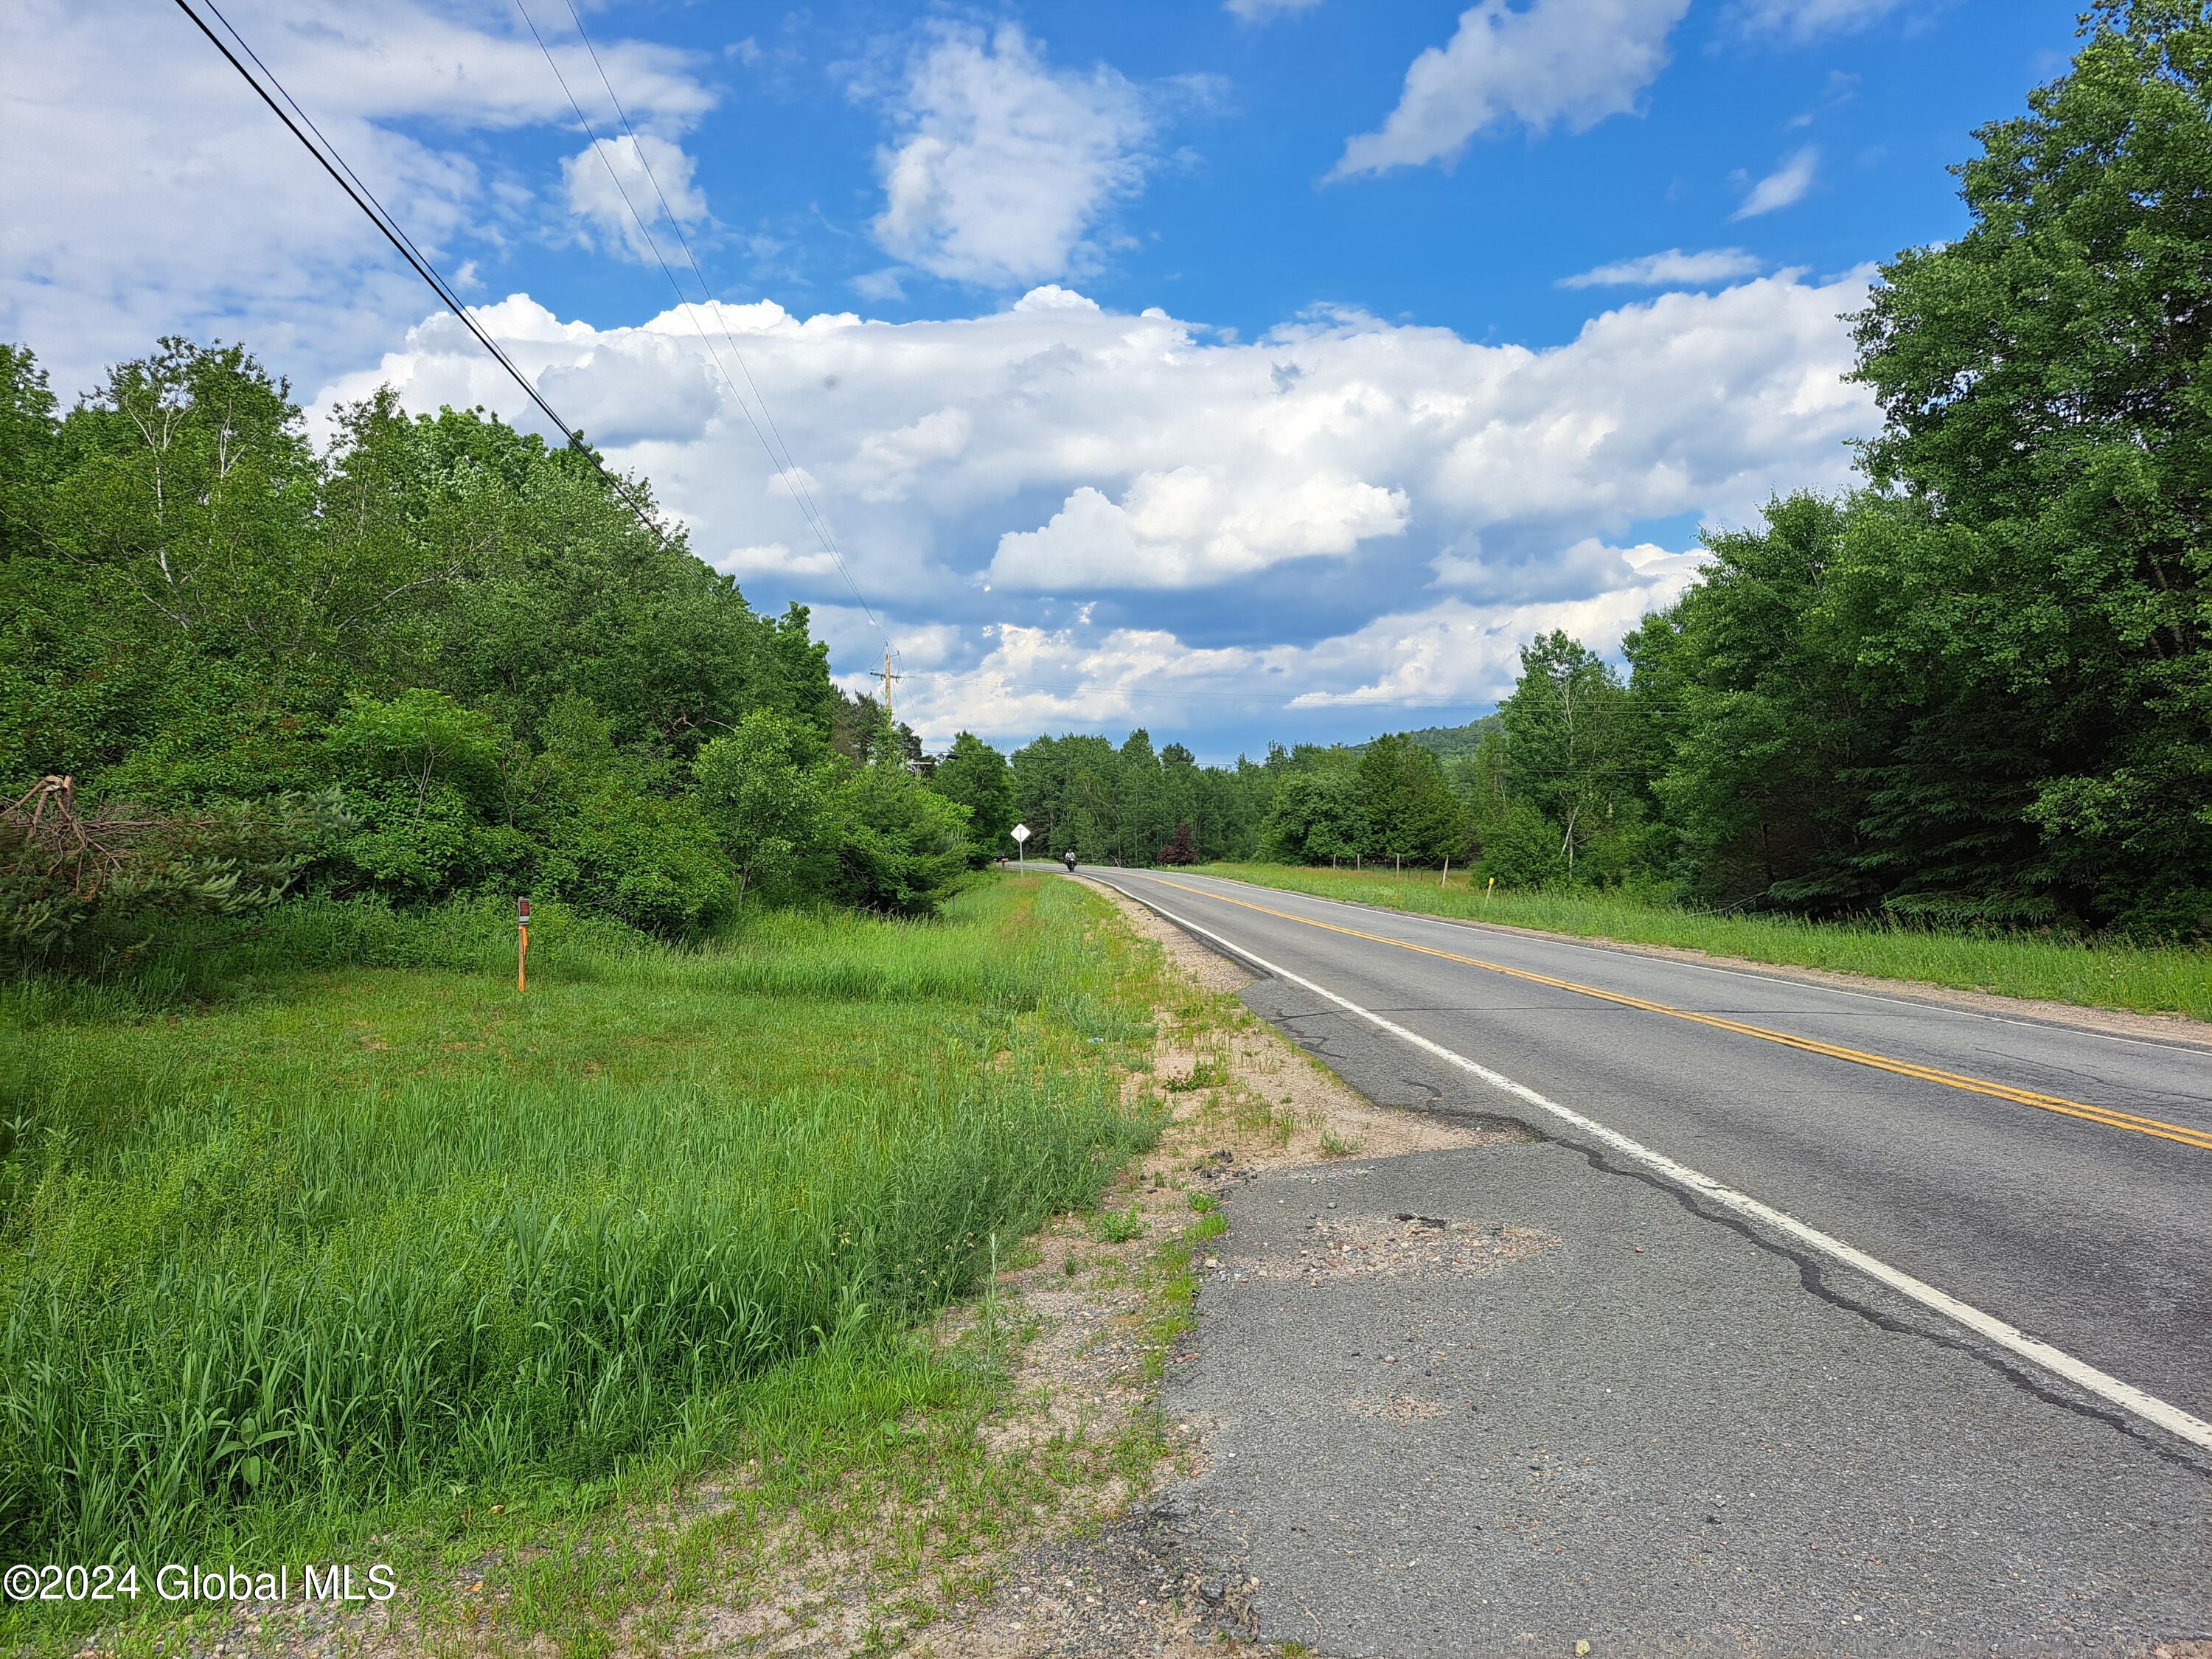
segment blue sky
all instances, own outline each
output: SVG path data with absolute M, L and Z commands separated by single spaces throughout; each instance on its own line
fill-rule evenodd
M 2075 0 L 1490 0 L 1471 7 L 1328 0 L 975 7 L 592 3 L 583 16 L 640 137 L 623 137 L 561 0 L 527 4 L 609 151 L 592 148 L 511 0 L 242 0 L 224 9 L 571 420 L 654 481 L 707 556 L 764 606 L 809 602 L 850 684 L 883 649 L 845 574 L 901 652 L 902 709 L 937 743 L 964 725 L 998 739 L 1141 723 L 1219 759 L 1264 744 L 1469 719 L 1510 684 L 1519 643 L 1559 626 L 1602 648 L 1695 573 L 1699 526 L 1747 522 L 1771 490 L 1848 482 L 1848 441 L 1874 425 L 1839 315 L 1861 302 L 1873 262 L 1962 227 L 1948 166 L 2072 52 Z M 37 163 L 1 180 L 0 332 L 33 345 L 67 396 L 167 331 L 246 340 L 315 412 L 388 380 L 416 407 L 480 400 L 520 417 L 524 406 L 179 15 L 122 0 L 29 0 L 9 11 L 0 141 Z M 614 181 L 665 197 L 720 307 L 678 308 Z M 842 574 L 748 422 L 757 388 L 845 563 Z M 702 295 L 657 205 L 647 223 L 691 300 Z

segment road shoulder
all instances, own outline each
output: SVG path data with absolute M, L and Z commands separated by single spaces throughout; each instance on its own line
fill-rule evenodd
M 1212 1461 L 1188 1493 L 1195 1536 L 1260 1581 L 1255 1634 L 1328 1652 L 1419 1656 L 1494 1652 L 2154 1654 L 2212 1624 L 2201 1567 L 2208 1480 L 2113 1425 L 2044 1400 L 1971 1355 L 1816 1292 L 1792 1263 L 1657 1188 L 1552 1144 L 1413 1154 L 1331 1171 L 1269 1173 L 1230 1199 L 1228 1237 L 1200 1292 L 1199 1359 L 1170 1379 L 1170 1409 L 1212 1419 Z

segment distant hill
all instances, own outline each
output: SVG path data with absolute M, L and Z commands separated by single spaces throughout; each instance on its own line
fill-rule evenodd
M 1436 754 L 1443 762 L 1474 753 L 1486 733 L 1496 728 L 1500 717 L 1495 713 L 1461 726 L 1429 727 L 1401 733 L 1407 740 Z

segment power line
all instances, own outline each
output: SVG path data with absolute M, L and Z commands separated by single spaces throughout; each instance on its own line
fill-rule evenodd
M 785 448 L 781 459 L 694 314 L 690 322 L 778 476 L 790 490 L 805 520 L 889 650 L 895 651 L 889 635 L 853 579 L 823 517 Z M 571 88 L 522 0 L 514 0 L 514 5 L 537 43 L 647 248 L 665 274 L 680 308 L 689 312 L 691 304 Z M 744 362 L 674 212 L 657 179 L 639 139 L 571 3 L 569 13 L 633 145 L 633 150 L 684 250 L 708 303 L 714 307 L 719 325 L 771 429 L 775 422 Z
M 797 465 L 763 394 L 760 391 L 730 330 L 720 300 L 715 296 L 678 218 L 659 184 L 640 138 L 611 82 L 573 0 L 564 0 L 579 38 L 586 51 L 651 185 L 708 306 L 713 308 L 718 326 L 781 453 L 781 465 L 788 487 L 794 487 L 804 502 L 819 536 L 870 621 L 884 632 L 846 568 L 825 515 L 815 502 L 806 484 L 804 470 Z M 770 453 L 772 464 L 778 458 Z
M 174 2 L 422 278 L 563 434 L 568 448 L 586 457 L 644 527 L 665 550 L 671 547 L 667 538 L 624 481 L 578 440 L 578 428 L 570 426 L 474 318 L 448 283 L 356 175 L 349 165 L 212 0 L 201 1 L 300 118 L 296 121 L 186 0 Z

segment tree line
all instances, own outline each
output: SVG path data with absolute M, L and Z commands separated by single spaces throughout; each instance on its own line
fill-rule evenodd
M 1420 862 L 1460 848 L 1465 831 L 1449 787 L 1431 752 L 1406 738 L 1388 735 L 1360 747 L 1272 744 L 1261 761 L 1241 756 L 1232 766 L 1204 765 L 1180 742 L 1156 747 L 1147 729 L 1137 728 L 1118 744 L 1100 734 L 1042 736 L 1006 755 L 972 733 L 962 732 L 943 757 L 928 763 L 928 786 L 969 808 L 979 860 L 1014 850 L 1007 833 L 1017 819 L 1030 828 L 1030 855 L 1054 857 L 1071 851 L 1085 860 L 1133 865 L 1274 858 L 1307 863 L 1396 854 Z M 1300 804 L 1316 797 L 1344 803 L 1345 816 L 1334 837 L 1319 831 L 1303 837 L 1292 826 Z
M 416 905 L 491 892 L 558 898 L 668 937 L 715 926 L 752 900 L 819 899 L 910 914 L 928 910 L 969 862 L 966 814 L 909 771 L 906 734 L 834 685 L 803 607 L 762 617 L 653 510 L 645 481 L 628 480 L 642 519 L 581 442 L 556 448 L 476 410 L 408 417 L 387 390 L 339 412 L 335 441 L 318 448 L 288 390 L 242 348 L 166 339 L 63 414 L 28 350 L 0 346 L 0 949 L 25 962 L 88 962 L 128 949 L 164 916 L 235 912 L 301 890 Z

